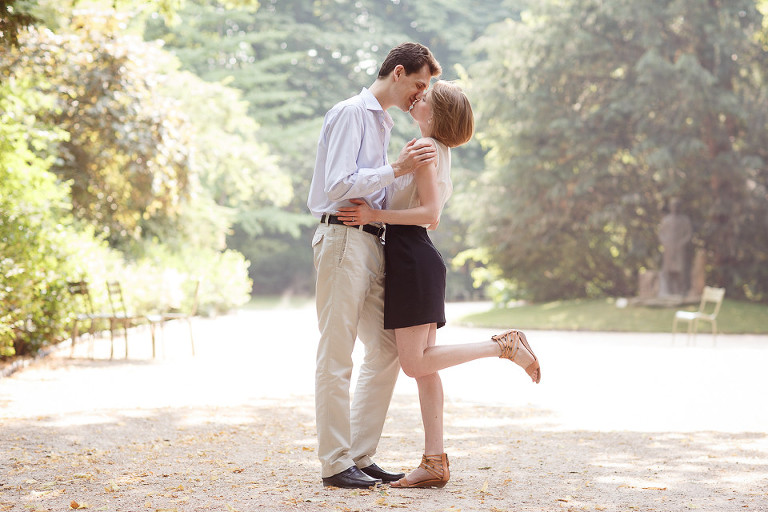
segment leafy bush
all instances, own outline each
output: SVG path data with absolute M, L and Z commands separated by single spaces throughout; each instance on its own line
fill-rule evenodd
M 199 312 L 213 315 L 247 303 L 251 286 L 246 259 L 238 252 L 222 249 L 236 207 L 281 206 L 291 198 L 290 183 L 254 136 L 258 127 L 246 116 L 232 117 L 245 109 L 236 93 L 177 72 L 173 58 L 153 45 L 121 33 L 124 17 L 76 16 L 62 35 L 36 30 L 27 31 L 17 47 L 6 49 L 9 58 L 0 60 L 0 357 L 33 352 L 65 337 L 79 308 L 67 292 L 67 281 L 88 281 L 96 311 L 109 311 L 106 281 L 121 281 L 127 305 L 133 312 L 144 313 L 189 308 L 194 281 L 201 280 Z M 178 87 L 180 77 L 189 91 L 181 102 L 166 93 Z M 207 99 L 208 108 L 200 109 L 201 98 Z M 224 116 L 219 110 L 221 105 L 229 106 Z
M 15 78 L 0 84 L 0 226 L 0 356 L 27 354 L 65 338 L 78 308 L 67 292 L 67 281 L 84 280 L 89 281 L 95 310 L 109 310 L 106 283 L 109 279 L 123 282 L 127 303 L 132 310 L 142 313 L 188 308 L 192 295 L 192 282 L 201 279 L 199 312 L 210 314 L 224 312 L 248 302 L 251 283 L 247 273 L 248 263 L 240 253 L 186 245 L 175 251 L 159 243 L 148 244 L 143 254 L 132 260 L 96 237 L 94 228 L 72 220 L 68 184 L 57 181 L 56 176 L 48 171 L 52 157 L 47 159 L 39 157 L 34 150 L 43 150 L 51 140 L 67 137 L 63 132 L 45 129 L 29 112 L 45 104 L 45 97 L 33 93 Z
M 221 252 L 211 248 L 192 247 L 184 248 L 179 251 L 172 251 L 165 245 L 155 243 L 146 245 L 144 255 L 134 263 L 128 264 L 116 274 L 120 276 L 126 301 L 134 311 L 144 314 L 153 312 L 190 309 L 195 283 L 200 282 L 198 314 L 211 315 L 228 312 L 248 302 L 250 296 L 251 282 L 248 276 L 248 263 L 240 252 L 229 250 Z
M 0 213 L 0 323 L 0 356 L 31 352 L 44 345 L 47 341 L 62 337 L 64 309 L 61 305 L 66 286 L 63 271 L 66 261 L 60 250 L 67 239 L 69 228 L 62 212 L 66 211 L 68 187 L 57 184 L 54 176 L 47 171 L 52 160 L 39 158 L 32 149 L 64 136 L 56 131 L 43 129 L 24 114 L 28 104 L 42 104 L 45 98 L 24 91 L 26 84 L 12 79 L 0 83 Z

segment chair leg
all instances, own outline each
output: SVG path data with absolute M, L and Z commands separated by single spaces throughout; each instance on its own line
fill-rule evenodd
M 717 326 L 715 318 L 711 321 L 712 325 L 713 341 L 713 346 L 716 346 L 717 340 Z
M 115 324 L 114 326 L 115 321 L 112 319 L 110 319 L 110 360 L 112 360 L 114 355 L 114 334 Z
M 88 353 L 90 359 L 95 359 L 95 327 L 92 319 L 89 326 L 89 344 Z
M 195 347 L 193 333 L 192 323 L 192 319 L 188 318 L 187 320 L 189 328 L 191 345 L 192 356 L 194 357 L 195 355 Z
M 129 358 L 128 357 L 128 334 L 127 330 L 128 326 L 128 322 L 123 320 L 122 324 L 124 333 L 125 345 L 125 359 Z
M 76 341 L 77 341 L 78 333 L 78 329 L 79 325 L 77 320 L 75 320 L 73 324 L 73 326 L 71 338 L 71 347 L 70 358 L 74 357 L 74 353 Z
M 152 347 L 152 358 L 155 359 L 156 357 L 156 336 L 155 338 L 156 323 L 150 321 L 149 323 L 151 335 Z
M 165 334 L 164 327 L 166 322 L 167 321 L 163 320 L 160 325 L 161 327 L 162 348 L 163 353 L 162 355 L 164 359 L 166 358 L 165 345 Z
M 699 326 L 699 322 L 697 317 L 696 319 L 693 320 L 693 343 L 695 344 L 696 337 L 698 333 Z
M 692 345 L 693 328 L 695 320 L 688 320 L 686 343 L 688 345 Z

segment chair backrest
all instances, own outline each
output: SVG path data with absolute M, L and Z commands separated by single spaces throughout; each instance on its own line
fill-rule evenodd
M 702 293 L 701 302 L 699 308 L 699 312 L 713 317 L 717 315 L 722 304 L 725 292 L 725 288 L 718 288 L 705 286 Z
M 127 313 L 123 297 L 122 289 L 119 281 L 106 281 L 110 305 L 113 315 L 126 315 Z
M 93 315 L 94 312 L 93 305 L 87 282 L 83 280 L 79 281 L 67 283 L 68 292 L 75 298 L 79 296 L 81 299 L 78 307 L 82 308 L 84 313 L 88 315 Z

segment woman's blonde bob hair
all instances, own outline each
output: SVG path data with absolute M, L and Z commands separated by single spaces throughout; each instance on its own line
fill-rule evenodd
M 474 118 L 470 103 L 466 95 L 459 86 L 451 82 L 438 80 L 430 90 L 430 100 L 432 111 L 432 123 L 433 127 L 431 137 L 451 148 L 459 146 L 469 141 L 473 135 L 474 127 Z

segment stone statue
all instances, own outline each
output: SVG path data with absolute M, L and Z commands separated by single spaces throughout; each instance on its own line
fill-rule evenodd
M 664 216 L 660 224 L 658 236 L 663 248 L 663 255 L 659 291 L 659 296 L 686 296 L 688 269 L 686 258 L 686 247 L 692 236 L 692 226 L 688 216 L 679 212 L 680 201 L 673 198 L 670 202 L 670 213 Z

